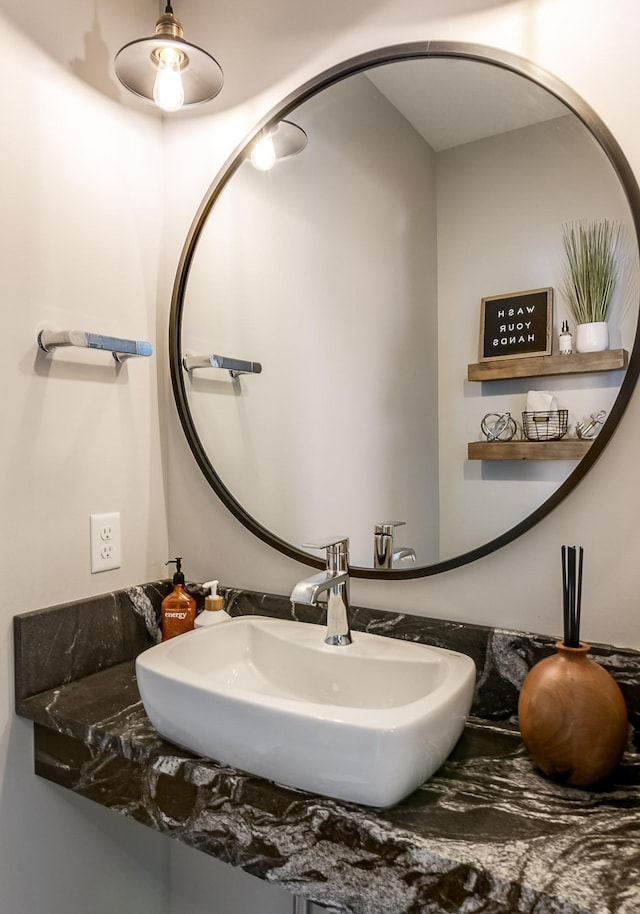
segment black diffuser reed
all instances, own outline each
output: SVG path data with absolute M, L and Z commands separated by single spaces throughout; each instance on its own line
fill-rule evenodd
M 562 551 L 563 610 L 564 634 L 564 646 L 578 648 L 580 644 L 580 623 L 581 607 L 583 560 L 584 551 L 582 546 L 577 551 L 575 546 L 563 546 Z

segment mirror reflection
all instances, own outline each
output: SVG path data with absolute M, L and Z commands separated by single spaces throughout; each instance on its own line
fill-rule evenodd
M 519 419 L 529 389 L 551 390 L 576 423 L 596 410 L 612 411 L 623 379 L 623 371 L 476 383 L 467 381 L 467 364 L 477 362 L 481 298 L 553 286 L 553 353 L 558 352 L 558 331 L 570 312 L 562 297 L 563 224 L 581 219 L 609 219 L 622 224 L 628 253 L 609 316 L 610 347 L 632 349 L 638 314 L 634 294 L 638 271 L 633 219 L 624 190 L 605 152 L 580 119 L 550 92 L 516 72 L 478 60 L 435 58 L 391 61 L 336 81 L 285 114 L 307 134 L 305 150 L 259 172 L 246 160 L 219 183 L 215 204 L 196 232 L 196 246 L 181 302 L 181 357 L 209 353 L 260 365 L 261 371 L 231 372 L 222 368 L 181 371 L 190 420 L 205 456 L 234 500 L 260 527 L 295 549 L 328 535 L 349 535 L 352 565 L 373 568 L 377 525 L 403 521 L 395 530 L 396 567 L 434 568 L 481 547 L 515 527 L 548 501 L 579 469 L 578 460 L 484 462 L 467 460 L 467 443 L 479 439 L 482 416 L 508 410 Z

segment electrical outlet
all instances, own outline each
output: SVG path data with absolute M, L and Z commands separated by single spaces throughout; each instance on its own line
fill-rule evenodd
M 90 515 L 91 573 L 96 573 L 121 567 L 120 513 L 94 514 Z

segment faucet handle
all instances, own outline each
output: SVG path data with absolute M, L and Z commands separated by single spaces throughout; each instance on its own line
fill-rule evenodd
M 388 521 L 390 522 L 376 523 L 374 529 L 374 535 L 393 535 L 394 528 L 398 526 L 405 525 L 406 521 Z
M 321 549 L 325 549 L 328 555 L 348 555 L 349 547 L 349 538 L 342 536 L 338 537 L 334 536 L 323 539 L 316 543 L 304 543 L 302 548 Z

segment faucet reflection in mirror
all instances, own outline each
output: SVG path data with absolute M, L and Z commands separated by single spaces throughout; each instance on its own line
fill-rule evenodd
M 352 643 L 349 621 L 349 539 L 345 537 L 336 539 L 331 538 L 316 544 L 304 544 L 304 548 L 326 549 L 326 570 L 303 580 L 296 584 L 291 594 L 291 604 L 300 603 L 315 605 L 326 600 L 327 606 L 327 627 L 325 643 L 336 646 L 345 646 Z
M 204 50 L 184 40 L 182 24 L 175 15 L 169 1 L 164 12 L 157 21 L 155 35 L 130 42 L 120 49 L 115 58 L 115 72 L 121 83 L 134 94 L 154 103 L 164 112 L 172 112 L 213 99 L 221 90 L 223 83 L 223 73 L 216 60 Z
M 374 525 L 374 569 L 392 569 L 395 562 L 416 562 L 416 553 L 414 547 L 394 547 L 394 527 L 405 525 L 406 521 L 392 521 Z

